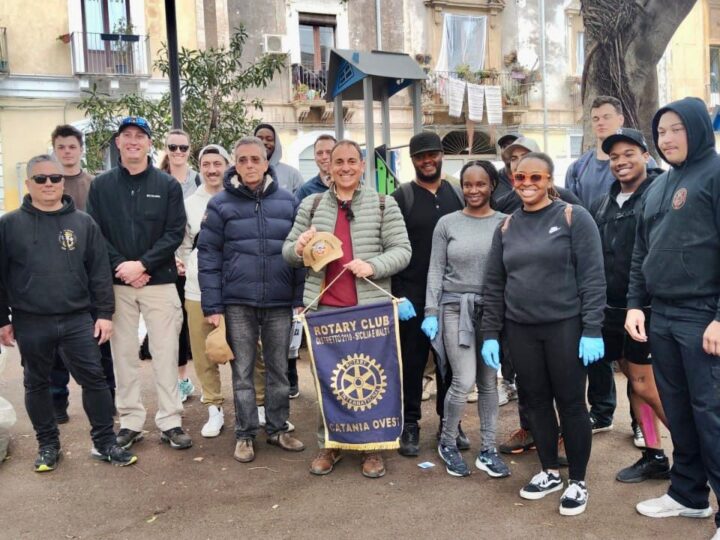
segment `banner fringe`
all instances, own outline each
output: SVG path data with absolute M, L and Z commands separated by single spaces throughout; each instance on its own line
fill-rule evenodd
M 350 450 L 366 452 L 371 451 L 394 450 L 400 448 L 399 439 L 392 442 L 383 442 L 359 444 L 349 444 L 326 440 L 324 446 L 325 448 L 334 449 Z

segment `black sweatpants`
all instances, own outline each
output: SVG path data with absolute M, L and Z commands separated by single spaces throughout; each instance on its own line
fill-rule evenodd
M 50 375 L 57 354 L 61 357 L 72 376 L 82 388 L 83 406 L 91 425 L 91 436 L 95 447 L 103 452 L 116 443 L 112 415 L 113 405 L 110 390 L 101 365 L 100 350 L 94 336 L 94 321 L 89 313 L 62 315 L 34 315 L 15 312 L 12 321 L 24 371 L 25 401 L 27 411 L 36 433 L 36 437 L 40 447 L 51 446 L 60 447 L 59 432 L 54 416 L 50 385 Z
M 406 321 L 400 321 L 399 326 L 403 370 L 404 424 L 418 424 L 421 417 L 421 409 L 423 382 L 423 375 L 431 348 L 430 339 L 421 331 L 424 309 L 424 305 L 412 302 L 418 315 Z M 437 388 L 436 403 L 436 411 L 439 418 L 443 418 L 445 396 L 449 387 L 449 383 L 452 379 L 451 371 L 443 378 L 436 367 L 436 384 Z
M 587 371 L 578 357 L 578 350 L 581 333 L 581 321 L 580 316 L 557 322 L 534 325 L 519 324 L 506 319 L 505 327 L 512 355 L 514 367 L 524 392 L 528 418 L 543 470 L 558 468 L 558 443 L 559 429 L 553 401 L 557 404 L 569 466 L 569 479 L 584 481 L 591 450 L 591 425 L 585 401 Z

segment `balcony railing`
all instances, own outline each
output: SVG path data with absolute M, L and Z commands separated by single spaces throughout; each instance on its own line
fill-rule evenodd
M 148 41 L 148 36 L 144 35 L 106 33 L 74 32 L 71 37 L 72 41 L 72 48 L 73 70 L 74 74 L 125 76 L 150 76 L 150 63 Z
M 293 64 L 291 70 L 293 94 L 293 100 L 297 101 L 310 100 L 308 101 L 324 99 L 327 89 L 327 67 L 323 65 L 319 71 L 301 64 Z
M 537 81 L 534 72 L 500 72 L 488 70 L 488 71 L 469 74 L 458 72 L 451 72 L 429 71 L 424 86 L 423 92 L 425 101 L 437 104 L 448 105 L 447 86 L 447 81 L 451 78 L 461 79 L 471 83 L 482 85 L 498 86 L 502 88 L 503 107 L 509 109 L 526 109 L 529 105 L 528 93 Z
M 0 73 L 9 73 L 9 63 L 7 46 L 7 42 L 6 27 L 0 27 Z

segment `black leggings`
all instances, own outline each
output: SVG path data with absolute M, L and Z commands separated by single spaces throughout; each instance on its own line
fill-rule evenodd
M 557 403 L 569 466 L 569 479 L 584 481 L 591 450 L 591 425 L 585 401 L 587 371 L 578 356 L 579 341 L 581 336 L 581 321 L 579 316 L 557 322 L 533 325 L 520 324 L 507 320 L 505 326 L 519 386 L 523 388 L 526 401 L 528 418 L 543 470 L 558 468 L 558 423 L 553 401 Z

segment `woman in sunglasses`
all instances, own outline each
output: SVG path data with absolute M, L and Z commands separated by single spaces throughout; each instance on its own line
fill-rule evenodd
M 510 476 L 510 471 L 496 451 L 496 429 L 498 414 L 497 369 L 480 362 L 479 348 L 481 341 L 476 330 L 482 310 L 482 283 L 493 234 L 506 215 L 494 211 L 490 206 L 491 195 L 498 184 L 499 174 L 489 161 L 470 161 L 460 171 L 460 183 L 466 204 L 465 208 L 442 217 L 434 229 L 426 293 L 425 316 L 421 328 L 431 341 L 436 352 L 441 370 L 449 363 L 452 370 L 452 381 L 445 398 L 444 417 L 438 451 L 446 466 L 447 472 L 453 476 L 468 476 L 470 472 L 457 447 L 458 427 L 470 391 L 477 382 L 479 397 L 477 403 L 481 426 L 481 448 L 475 463 L 476 467 L 494 478 Z
M 591 449 L 591 425 L 585 402 L 587 366 L 605 356 L 601 333 L 606 292 L 600 236 L 591 216 L 584 208 L 559 201 L 553 185 L 553 163 L 550 157 L 540 152 L 531 152 L 521 159 L 513 178 L 514 188 L 524 205 L 506 219 L 494 235 L 485 277 L 482 329 L 484 340 L 481 357 L 488 366 L 499 367 L 498 334 L 504 326 L 518 379 L 525 395 L 531 431 L 534 438 L 542 468 L 520 492 L 521 497 L 532 500 L 539 499 L 564 487 L 558 468 L 558 442 L 559 428 L 553 402 L 557 403 L 569 467 L 569 483 L 560 500 L 561 515 L 577 515 L 585 510 L 588 498 L 585 475 Z
M 164 150 L 165 154 L 160 164 L 160 169 L 166 172 L 172 176 L 182 185 L 184 199 L 193 194 L 201 182 L 199 174 L 190 167 L 189 160 L 191 149 L 190 137 L 186 132 L 180 129 L 173 129 L 168 132 L 166 137 Z

